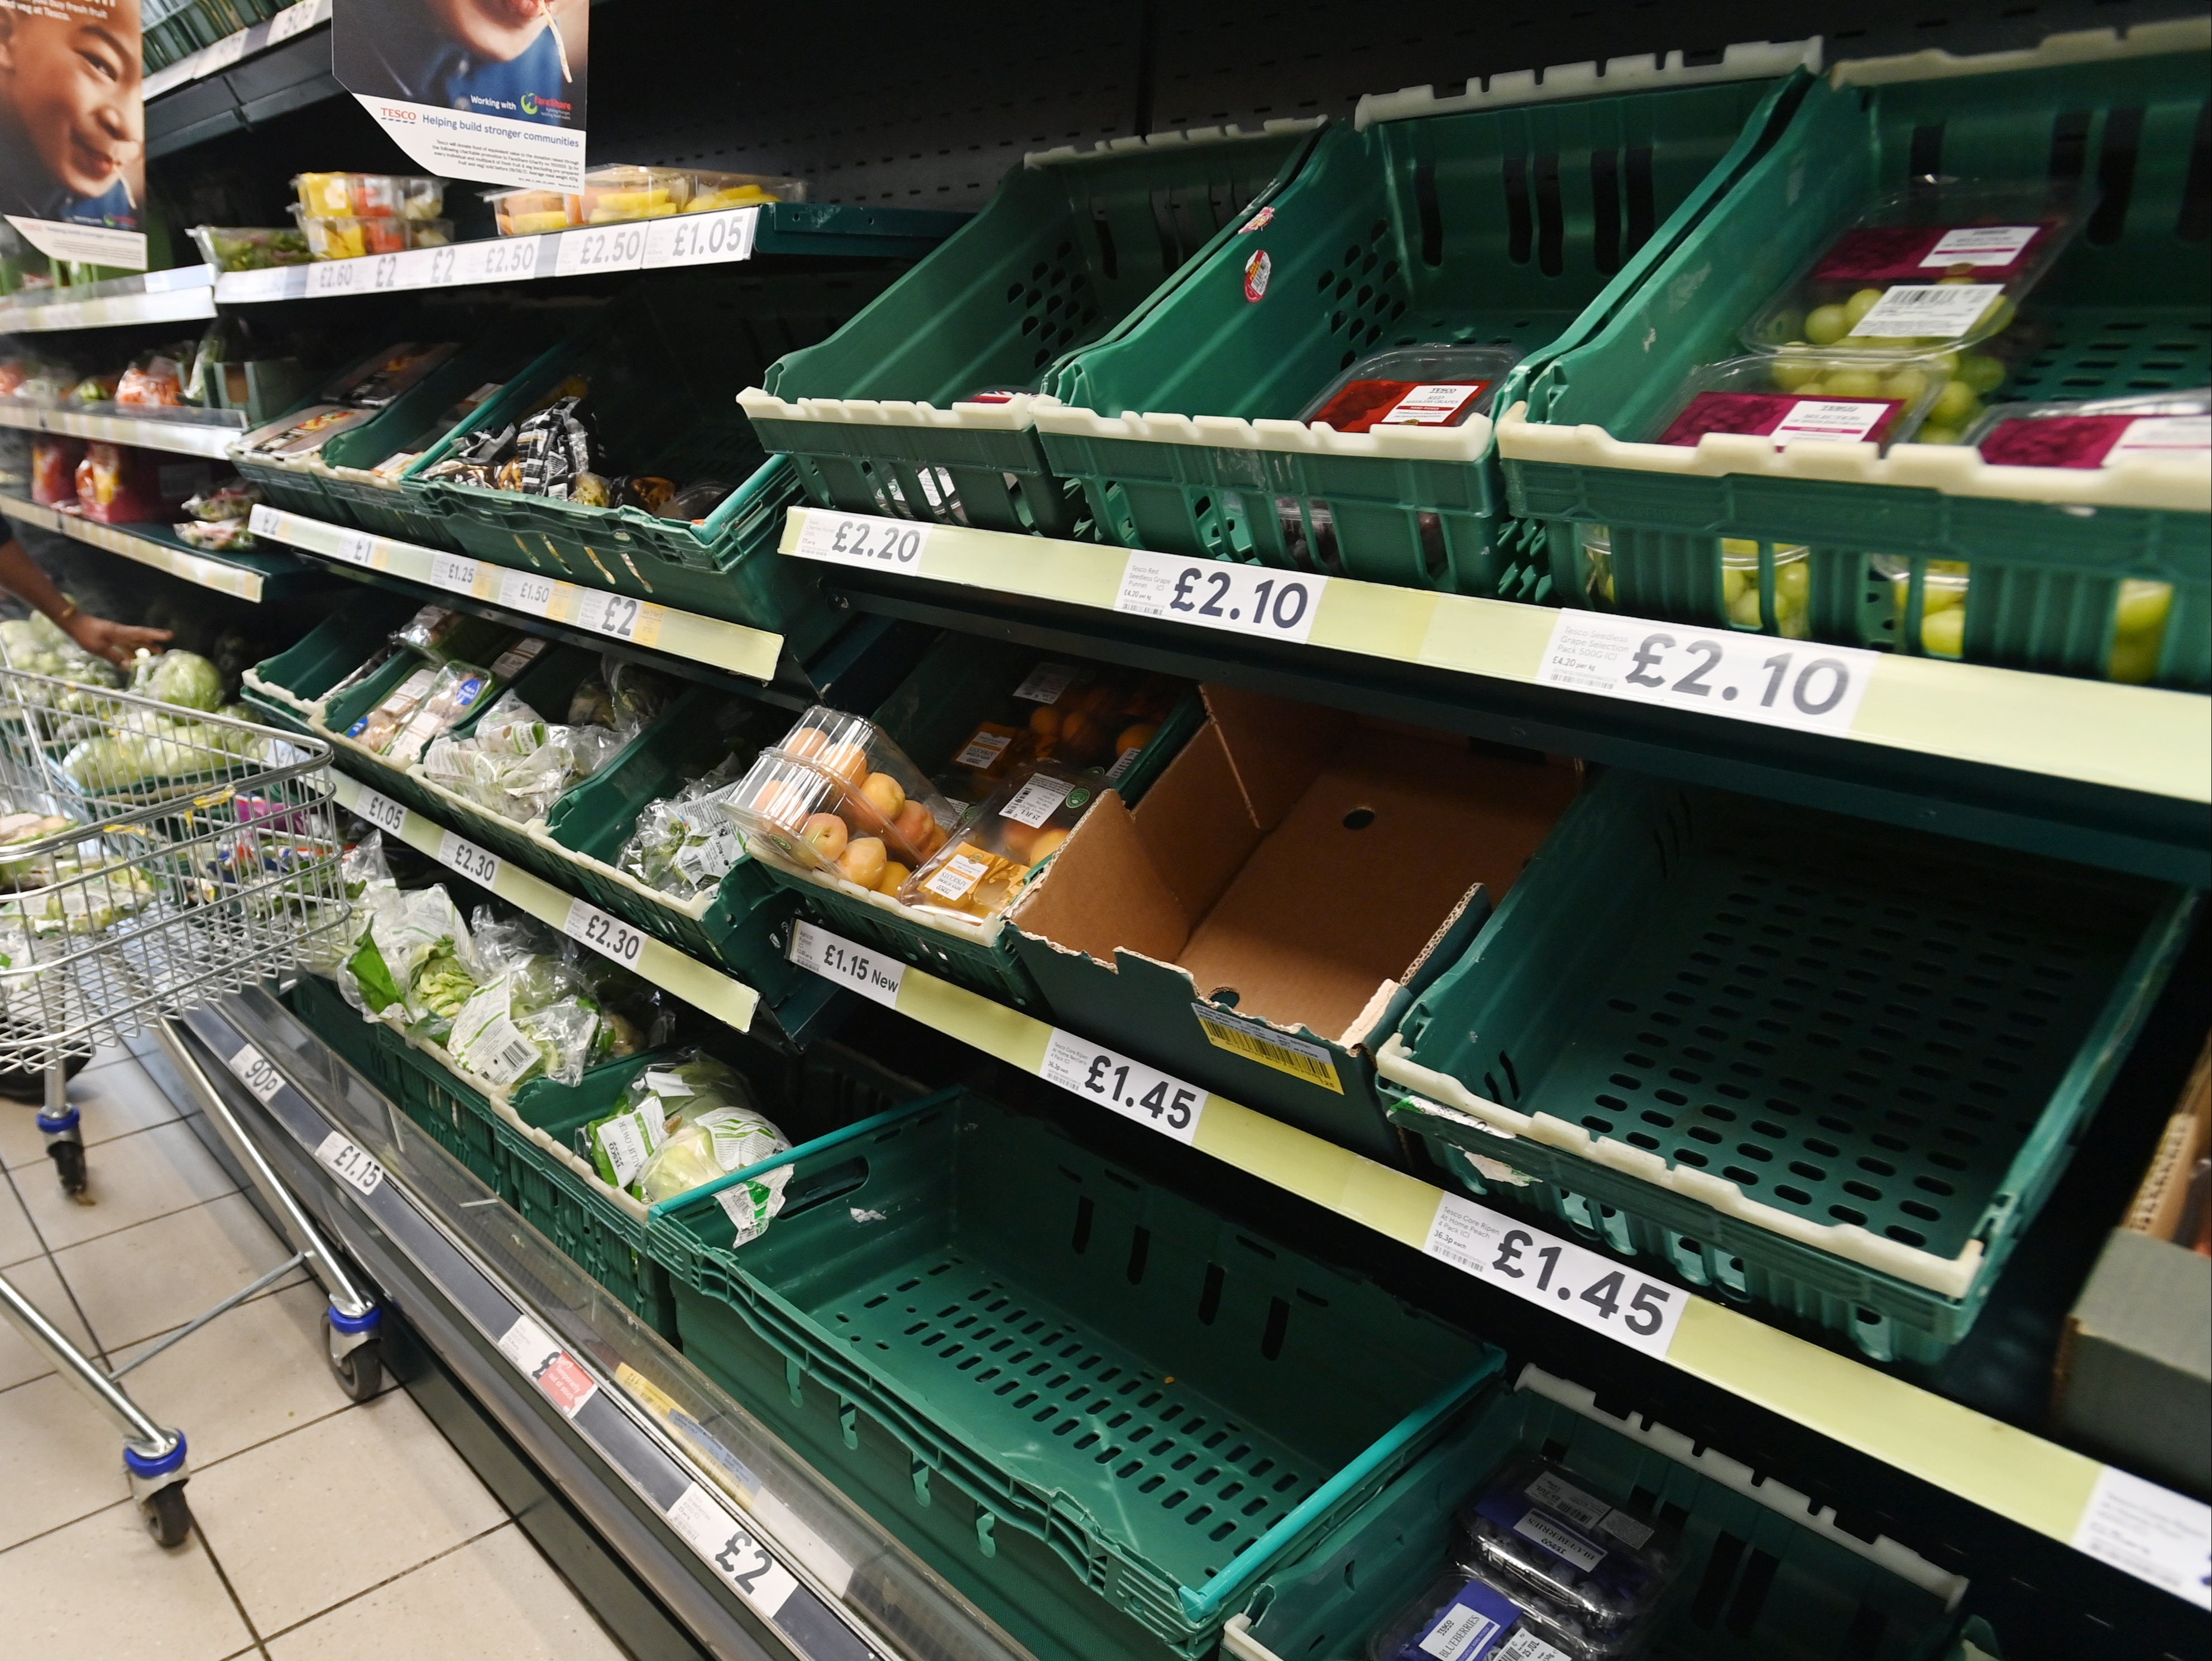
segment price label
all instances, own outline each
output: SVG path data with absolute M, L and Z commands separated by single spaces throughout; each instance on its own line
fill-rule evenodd
M 374 533 L 358 530 L 341 530 L 338 534 L 333 556 L 337 559 L 362 568 L 380 569 L 381 563 L 378 557 L 377 538 Z
M 216 73 L 238 63 L 245 56 L 250 31 L 242 29 L 228 35 L 198 52 L 195 78 Z
M 1186 1144 L 1193 1142 L 1208 1095 L 1204 1090 L 1072 1033 L 1053 1030 L 1039 1074 L 1049 1082 Z
M 373 789 L 362 787 L 353 809 L 357 815 L 387 833 L 395 836 L 403 835 L 407 812 L 404 806 Z
M 2171 1592 L 2200 1609 L 2212 1609 L 2212 1510 L 2197 1501 L 2108 1466 L 2102 1470 L 2071 1542 L 2076 1549 Z
M 363 261 L 349 259 L 317 260 L 308 267 L 307 291 L 310 295 L 319 297 L 347 295 L 366 288 Z
M 1484 1281 L 1650 1354 L 1664 1357 L 1689 1295 L 1565 1239 L 1520 1223 L 1455 1195 L 1444 1194 L 1423 1248 L 1429 1254 Z
M 501 869 L 501 859 L 450 830 L 441 835 L 439 853 L 441 861 L 483 886 L 489 888 L 495 885 Z
M 795 922 L 789 949 L 790 960 L 799 966 L 887 1007 L 896 1007 L 905 964 L 857 945 L 815 925 L 802 921 Z
M 645 253 L 646 226 L 634 223 L 567 231 L 559 234 L 553 275 L 562 277 L 603 271 L 635 270 L 643 266 Z
M 285 515 L 280 511 L 264 503 L 257 503 L 251 508 L 248 523 L 249 528 L 256 536 L 265 536 L 280 540 L 283 539 L 282 534 L 285 523 Z
M 806 509 L 793 553 L 799 557 L 869 568 L 917 572 L 933 526 L 886 518 Z
M 707 265 L 745 260 L 752 256 L 760 211 L 757 206 L 692 215 L 679 215 L 647 222 L 642 265 L 647 269 Z
M 1328 577 L 1289 574 L 1267 568 L 1139 551 L 1130 554 L 1115 603 L 1116 611 L 1302 643 L 1309 640 Z
M 623 966 L 635 969 L 639 962 L 647 936 L 631 926 L 579 898 L 573 901 L 562 923 L 563 933 Z
M 328 0 L 302 0 L 281 10 L 269 22 L 268 41 L 273 46 L 328 19 L 330 14 Z
M 380 1163 L 343 1135 L 333 1130 L 318 1147 L 316 1159 L 365 1196 L 374 1194 L 386 1174 Z
M 499 601 L 503 605 L 544 618 L 550 614 L 554 597 L 560 585 L 555 580 L 530 573 L 507 571 L 501 575 Z
M 798 1579 L 701 1486 L 692 1482 L 666 1514 L 672 1528 L 763 1617 L 772 1620 L 798 1588 Z
M 532 1318 L 522 1315 L 498 1342 L 498 1349 L 542 1391 L 566 1417 L 573 1419 L 597 1391 L 597 1381 Z
M 373 292 L 390 291 L 400 288 L 418 286 L 419 280 L 408 280 L 416 266 L 404 253 L 392 252 L 374 256 L 368 262 L 368 277 L 363 287 Z
M 284 1080 L 274 1066 L 255 1047 L 248 1044 L 229 1058 L 228 1064 L 231 1071 L 264 1106 L 283 1086 Z
M 434 286 L 530 279 L 536 276 L 543 241 L 552 239 L 524 237 L 489 239 L 471 241 L 436 250 L 430 268 L 430 283 Z
M 579 605 L 576 622 L 580 627 L 646 647 L 656 643 L 665 608 L 632 597 L 597 591 L 586 592 Z
M 430 580 L 433 585 L 454 592 L 474 594 L 480 571 L 479 562 L 448 553 L 440 552 L 433 555 L 430 566 Z
M 1710 630 L 1571 610 L 1560 612 L 1537 676 L 1538 683 L 1747 721 L 1841 735 L 1848 734 L 1881 655 L 1872 651 L 1791 641 L 1729 630 Z

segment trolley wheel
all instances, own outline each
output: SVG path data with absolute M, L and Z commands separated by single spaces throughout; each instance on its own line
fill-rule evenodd
M 193 1522 L 181 1482 L 158 1489 L 141 1503 L 149 1530 L 159 1544 L 166 1548 L 182 1546 L 191 1531 Z
M 70 1195 L 81 1195 L 86 1189 L 88 1179 L 85 1151 L 81 1142 L 58 1141 L 49 1145 L 47 1150 L 55 1165 L 58 1181 L 64 1190 Z
M 336 1379 L 349 1398 L 357 1402 L 366 1402 L 379 1392 L 383 1380 L 380 1341 L 372 1338 L 340 1356 L 328 1355 L 329 1364 Z

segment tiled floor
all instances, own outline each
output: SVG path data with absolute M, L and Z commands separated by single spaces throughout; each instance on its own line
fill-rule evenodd
M 150 1415 L 185 1433 L 193 1475 L 186 1490 L 198 1529 L 184 1547 L 167 1552 L 152 1542 L 127 1494 L 117 1435 L 3 1320 L 0 1323 L 0 1651 L 52 1661 L 159 1655 L 165 1661 L 316 1661 L 495 1657 L 506 1661 L 620 1661 L 624 1653 L 403 1390 L 356 1405 L 339 1390 L 322 1357 L 321 1293 L 297 1272 L 126 1377 L 125 1386 Z M 70 1201 L 55 1182 L 27 1109 L 0 1099 L 0 1270 L 52 1321 L 111 1368 L 289 1255 L 205 1149 L 157 1078 L 167 1071 L 158 1051 L 103 1051 L 70 1087 L 84 1121 L 93 1204 Z

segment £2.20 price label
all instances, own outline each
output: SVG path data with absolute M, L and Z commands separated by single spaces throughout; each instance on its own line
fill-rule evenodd
M 917 573 L 933 527 L 927 525 L 887 518 L 805 509 L 793 553 L 799 557 L 866 568 Z
M 1304 644 L 1310 638 L 1328 579 L 1322 576 L 1138 551 L 1128 557 L 1115 603 L 1116 611 Z
M 1872 651 L 1795 641 L 1723 628 L 1716 630 L 1568 609 L 1560 612 L 1536 678 L 1540 684 L 1736 719 L 1847 736 L 1881 654 Z
M 1073 1034 L 1054 1029 L 1050 1035 L 1040 1074 L 1048 1082 L 1186 1144 L 1193 1142 L 1208 1097 L 1205 1090 Z
M 1689 1295 L 1573 1243 L 1516 1221 L 1456 1196 L 1443 1194 L 1424 1247 L 1427 1253 L 1484 1281 L 1639 1350 L 1664 1357 Z

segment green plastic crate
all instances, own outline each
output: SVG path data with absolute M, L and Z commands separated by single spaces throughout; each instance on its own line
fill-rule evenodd
M 2183 945 L 2195 897 L 2147 880 L 1615 772 L 1571 807 L 1468 954 L 1415 1001 L 1378 1062 L 1400 1123 L 1419 1135 L 1455 1177 L 1501 1204 L 1565 1220 L 1577 1233 L 1728 1299 L 1771 1305 L 1851 1339 L 1874 1360 L 1934 1363 L 1969 1329 L 2009 1252 L 2052 1189 Z M 1475 1156 L 1529 1179 L 1484 1177 Z
M 1317 122 L 1282 121 L 1254 136 L 1231 130 L 1115 141 L 1086 153 L 1064 149 L 1031 156 L 1009 173 L 977 217 L 827 342 L 781 358 L 743 400 L 764 441 L 792 457 L 808 497 L 821 505 L 1060 537 L 1079 532 L 1082 506 L 1048 471 L 1024 398 L 994 406 L 954 405 L 981 392 L 1037 391 L 1055 359 L 1099 338 L 1224 244 L 1248 209 L 1271 198 L 1309 154 Z
M 791 467 L 769 456 L 732 395 L 759 378 L 776 356 L 823 339 L 882 289 L 887 277 L 873 271 L 801 275 L 647 277 L 611 302 L 600 319 L 532 364 L 407 470 L 403 486 L 421 511 L 441 518 L 451 538 L 469 553 L 507 567 L 550 571 L 568 580 L 783 634 L 797 656 L 808 657 L 838 626 L 811 571 L 775 553 L 787 508 L 800 498 Z M 611 465 L 634 474 L 665 476 L 681 487 L 711 476 L 735 488 L 702 522 L 678 522 L 632 508 L 603 508 L 427 478 L 465 435 L 504 426 L 526 415 L 572 375 L 589 383 L 591 409 Z
M 750 1169 L 790 1169 L 782 1211 L 763 1235 L 738 1249 L 710 1187 L 653 1209 L 651 1247 L 700 1296 L 678 1295 L 685 1353 L 781 1431 L 820 1396 L 890 1433 L 893 1474 L 933 1492 L 939 1481 L 981 1509 L 973 1526 L 1002 1545 L 1017 1532 L 1044 1542 L 1079 1582 L 1176 1654 L 1206 1656 L 1258 1578 L 1342 1522 L 1437 1442 L 1502 1363 L 1501 1353 L 1404 1305 L 1378 1287 L 1223 1221 L 1208 1204 L 1126 1171 L 1054 1128 L 956 1090 Z
M 1449 592 L 1524 598 L 1528 566 L 1507 525 L 1489 419 L 1476 416 L 1460 427 L 1323 435 L 1296 418 L 1340 373 L 1376 350 L 1415 344 L 1505 344 L 1537 355 L 1577 339 L 1627 297 L 1748 164 L 1808 83 L 1799 46 L 1730 49 L 1731 81 L 1663 86 L 1610 96 L 1561 97 L 1536 84 L 1441 101 L 1407 94 L 1383 102 L 1391 118 L 1334 130 L 1277 199 L 1158 303 L 1058 368 L 1048 389 L 1069 407 L 1041 411 L 1037 423 L 1052 471 L 1080 484 L 1102 540 L 1192 557 L 1230 558 Z M 1264 256 L 1269 266 L 1257 299 L 1251 265 Z
M 276 508 L 317 519 L 345 522 L 347 517 L 326 492 L 322 477 L 307 455 L 285 460 L 255 455 L 240 455 L 232 463 L 244 481 L 258 488 L 264 499 Z M 368 356 L 350 362 L 342 373 L 322 382 L 311 392 L 284 400 L 289 406 L 263 418 L 270 422 L 283 415 L 295 415 L 319 404 L 332 401 L 327 389 L 343 385 L 381 359 L 392 342 L 388 341 Z M 248 415 L 249 427 L 264 424 Z M 283 390 L 292 392 L 298 383 L 288 382 Z
M 1809 550 L 1809 633 L 1818 640 L 1921 653 L 1922 585 L 1929 559 L 1971 563 L 1963 654 L 1970 661 L 2079 675 L 2103 674 L 2122 580 L 2157 580 L 2174 588 L 2155 684 L 2202 691 L 2212 683 L 2212 517 L 2177 508 L 2008 499 L 1989 494 L 1978 458 L 1954 447 L 1900 446 L 1872 467 L 1779 460 L 1759 473 L 1688 474 L 1632 465 L 1595 429 L 1634 441 L 1651 432 L 1696 366 L 1741 354 L 1735 332 L 1874 193 L 1931 170 L 1968 178 L 2076 177 L 2093 206 L 2085 231 L 2032 296 L 2012 332 L 2028 350 L 1993 400 L 2091 399 L 2212 382 L 2212 254 L 2185 196 L 2205 96 L 2208 32 L 2201 21 L 2137 27 L 2128 39 L 2156 56 L 2101 56 L 2075 36 L 2038 66 L 1977 73 L 1890 64 L 1844 66 L 1871 84 L 1814 87 L 1784 135 L 1601 332 L 1521 377 L 1505 397 L 1528 400 L 1529 425 L 1500 434 L 1512 510 L 1545 524 L 1553 599 L 1705 627 L 1732 627 L 1723 599 L 1719 538 L 1759 545 L 1765 586 L 1776 545 Z M 1585 525 L 1610 527 L 1612 597 L 1589 593 L 1578 540 Z M 1899 618 L 1891 581 L 1873 576 L 1869 555 L 1908 560 L 1910 617 Z

